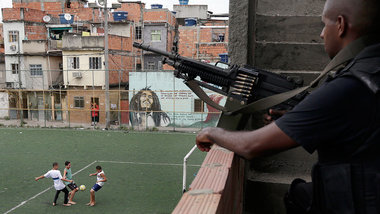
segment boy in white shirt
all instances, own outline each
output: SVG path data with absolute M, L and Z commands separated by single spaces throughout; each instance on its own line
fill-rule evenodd
M 101 189 L 104 184 L 107 180 L 107 179 L 104 172 L 101 167 L 102 166 L 96 166 L 96 168 L 97 172 L 95 173 L 90 174 L 89 176 L 97 176 L 97 180 L 95 185 L 91 188 L 90 193 L 90 202 L 86 204 L 93 207 L 95 204 L 95 192 L 96 192 Z
M 52 178 L 54 182 L 54 187 L 56 190 L 55 198 L 54 199 L 53 206 L 57 205 L 56 204 L 57 199 L 61 191 L 65 193 L 64 200 L 64 206 L 68 206 L 72 205 L 68 203 L 68 190 L 67 190 L 65 185 L 62 181 L 72 182 L 72 180 L 69 180 L 62 177 L 61 173 L 58 169 L 59 167 L 57 162 L 54 162 L 53 165 L 53 169 L 52 169 L 43 175 L 40 176 L 35 178 L 35 181 L 37 181 L 44 178 Z

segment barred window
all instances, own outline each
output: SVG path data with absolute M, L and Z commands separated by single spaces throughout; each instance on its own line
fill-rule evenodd
M 225 40 L 226 29 L 212 29 L 212 42 L 224 42 Z
M 68 69 L 79 69 L 80 67 L 79 61 L 79 57 L 69 57 L 68 60 Z
M 19 35 L 19 31 L 9 31 L 9 42 L 18 42 Z
M 42 69 L 42 65 L 40 64 L 34 64 L 36 65 L 31 64 L 30 67 L 30 71 L 32 76 L 42 76 L 43 74 Z
M 19 65 L 17 64 L 11 64 L 12 75 L 13 74 L 18 74 L 19 70 Z
M 154 42 L 160 42 L 161 40 L 161 30 L 152 30 L 151 33 L 151 41 Z
M 90 57 L 89 60 L 90 69 L 102 69 L 102 58 L 100 57 Z
M 148 62 L 147 64 L 147 68 L 148 70 L 152 70 L 156 69 L 155 62 Z
M 141 26 L 137 26 L 136 28 L 135 26 L 135 39 L 138 40 L 142 39 L 142 27 Z
M 74 97 L 74 107 L 77 108 L 84 108 L 84 97 L 80 96 L 82 97 Z

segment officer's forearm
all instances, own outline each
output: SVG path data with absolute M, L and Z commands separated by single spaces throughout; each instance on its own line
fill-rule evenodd
M 253 131 L 245 131 L 233 132 L 218 128 L 210 129 L 207 134 L 209 139 L 214 143 L 220 146 L 228 149 L 247 159 L 251 159 L 255 157 L 263 156 L 275 153 L 289 149 L 298 146 L 298 144 L 284 133 L 274 122 L 260 129 Z
M 248 136 L 251 136 L 251 133 L 247 131 L 232 132 L 220 128 L 216 128 L 214 129 L 210 129 L 208 133 L 207 132 L 207 137 L 214 143 L 229 150 L 230 150 L 247 159 L 251 159 L 250 148 L 253 145 L 249 145 L 253 142 L 253 139 L 249 139 Z

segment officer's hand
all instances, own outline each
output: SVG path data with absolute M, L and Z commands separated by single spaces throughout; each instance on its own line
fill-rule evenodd
M 204 152 L 209 152 L 211 148 L 214 143 L 209 139 L 209 135 L 213 128 L 206 128 L 202 130 L 201 130 L 198 134 L 196 138 L 196 144 L 199 150 Z
M 268 114 L 265 114 L 263 120 L 264 118 L 264 124 L 267 125 L 271 123 L 275 120 L 279 118 L 284 115 L 287 111 L 288 110 L 281 110 L 273 109 L 269 109 Z

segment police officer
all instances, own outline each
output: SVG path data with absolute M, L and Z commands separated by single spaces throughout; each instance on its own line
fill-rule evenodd
M 321 34 L 325 44 L 325 50 L 333 62 L 340 62 L 343 68 L 339 70 L 320 87 L 314 91 L 292 110 L 274 122 L 260 129 L 254 131 L 236 132 L 227 131 L 220 128 L 206 128 L 199 133 L 196 139 L 197 146 L 202 151 L 209 151 L 214 144 L 224 147 L 248 159 L 275 153 L 301 146 L 309 153 L 318 152 L 318 163 L 314 166 L 312 176 L 312 183 L 307 183 L 299 178 L 293 182 L 285 200 L 288 213 L 349 213 L 370 214 L 380 213 L 380 39 L 380 0 L 327 0 L 323 11 L 322 20 L 325 25 Z

